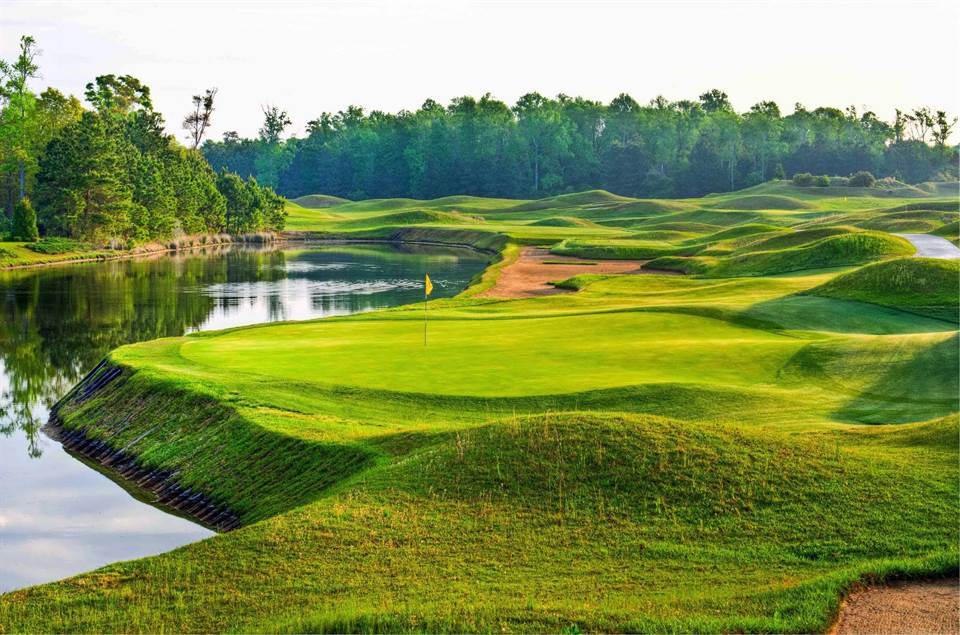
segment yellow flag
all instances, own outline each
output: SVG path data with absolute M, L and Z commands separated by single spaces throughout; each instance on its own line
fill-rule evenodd
M 425 296 L 431 295 L 433 288 L 432 283 L 428 274 L 425 274 Z

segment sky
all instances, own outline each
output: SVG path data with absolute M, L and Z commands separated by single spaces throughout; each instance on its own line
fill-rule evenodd
M 82 97 L 84 85 L 100 74 L 132 74 L 151 87 L 155 108 L 164 115 L 170 132 L 186 138 L 179 125 L 193 95 L 213 86 L 219 89 L 212 136 L 217 139 L 228 129 L 253 137 L 262 122 L 262 105 L 274 104 L 290 112 L 293 134 L 302 134 L 305 123 L 325 111 L 335 112 L 353 104 L 386 111 L 415 110 L 429 97 L 444 103 L 457 96 L 490 93 L 512 105 L 524 92 L 577 95 L 606 102 L 625 91 L 642 103 L 660 94 L 672 99 L 694 98 L 712 87 L 726 91 L 738 111 L 770 98 L 790 113 L 797 101 L 810 108 L 823 105 L 871 110 L 890 120 L 895 108 L 931 107 L 958 114 L 958 38 L 960 11 L 956 2 L 802 1 L 697 1 L 449 0 L 341 1 L 123 2 L 0 0 L 0 58 L 13 59 L 21 33 L 35 36 L 42 53 L 36 91 L 49 85 Z

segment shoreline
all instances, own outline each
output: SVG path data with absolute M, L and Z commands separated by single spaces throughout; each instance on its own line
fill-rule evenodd
M 71 403 L 76 405 L 94 397 L 98 392 L 122 374 L 122 368 L 113 364 L 106 356 L 62 397 L 54 405 L 42 430 L 49 438 L 62 444 L 64 449 L 106 476 L 122 488 L 150 494 L 142 501 L 164 511 L 178 515 L 222 534 L 244 525 L 238 514 L 225 505 L 214 503 L 203 491 L 194 491 L 177 483 L 175 472 L 140 467 L 137 453 L 114 448 L 105 442 L 89 436 L 79 429 L 68 429 L 59 414 L 60 408 Z M 276 240 L 265 244 L 280 243 L 360 244 L 427 245 L 467 249 L 492 256 L 487 266 L 465 285 L 458 295 L 466 293 L 479 285 L 488 272 L 496 271 L 505 258 L 504 250 L 496 251 L 465 243 L 419 240 L 398 240 L 363 238 L 355 239 L 306 238 L 288 233 L 276 235 Z M 251 243 L 246 240 L 193 246 L 181 249 L 170 249 L 138 254 L 126 254 L 117 258 L 86 260 L 92 262 L 153 256 L 162 257 L 176 252 L 212 247 L 224 248 Z M 81 262 L 73 260 L 22 266 L 17 268 Z
M 52 408 L 47 423 L 41 428 L 48 437 L 62 444 L 64 449 L 101 468 L 97 470 L 128 491 L 135 489 L 141 492 L 149 492 L 157 498 L 144 502 L 169 513 L 174 513 L 219 533 L 230 531 L 242 525 L 238 514 L 225 505 L 216 503 L 205 494 L 180 485 L 176 480 L 176 474 L 162 469 L 148 469 L 141 466 L 139 457 L 134 452 L 127 452 L 125 448 L 115 449 L 105 442 L 89 436 L 79 429 L 67 429 L 58 413 L 61 406 L 71 401 L 77 403 L 88 400 L 122 374 L 122 367 L 111 364 L 105 357 Z
M 164 246 L 156 242 L 157 248 L 149 248 L 145 246 L 123 251 L 117 250 L 117 254 L 112 254 L 107 250 L 98 253 L 107 254 L 93 257 L 64 258 L 31 263 L 0 265 L 0 272 L 44 267 L 58 265 L 65 265 L 96 262 L 108 262 L 184 252 L 207 248 L 225 247 L 237 245 L 252 244 L 271 244 L 287 241 L 282 232 L 273 235 L 269 240 L 263 240 L 264 236 L 257 234 L 230 236 L 230 240 L 221 239 L 217 241 L 173 247 Z M 219 236 L 220 235 L 206 234 L 194 238 Z M 258 240 L 246 239 L 257 235 Z

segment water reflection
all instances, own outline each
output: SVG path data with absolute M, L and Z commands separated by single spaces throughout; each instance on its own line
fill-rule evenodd
M 71 266 L 0 272 L 0 434 L 9 435 L 19 430 L 28 438 L 27 453 L 38 457 L 43 450 L 36 440 L 47 409 L 110 349 L 131 342 L 268 321 L 293 320 L 361 312 L 418 300 L 422 291 L 422 275 L 428 268 L 440 296 L 456 294 L 485 264 L 485 258 L 471 251 L 431 247 L 371 245 L 228 250 L 143 260 L 80 264 Z
M 111 349 L 127 343 L 190 332 L 278 320 L 291 320 L 352 313 L 417 301 L 422 298 L 422 275 L 428 269 L 439 297 L 454 295 L 487 264 L 485 257 L 470 251 L 432 247 L 348 246 L 313 247 L 303 245 L 281 248 L 220 250 L 144 260 L 80 264 L 0 273 L 0 592 L 60 578 L 111 562 L 158 553 L 209 536 L 209 530 L 140 502 L 100 473 L 68 455 L 59 444 L 40 433 L 50 407 Z

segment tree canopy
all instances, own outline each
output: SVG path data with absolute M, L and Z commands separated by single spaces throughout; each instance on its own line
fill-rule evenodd
M 455 98 L 445 107 L 428 98 L 419 110 L 388 113 L 351 106 L 337 113 L 324 113 L 306 124 L 306 138 L 279 139 L 290 120 L 281 108 L 268 107 L 259 138 L 245 139 L 230 131 L 219 142 L 207 140 L 202 150 L 213 167 L 252 177 L 290 197 L 319 192 L 354 199 L 377 197 L 429 198 L 457 194 L 527 198 L 601 187 L 622 195 L 654 197 L 691 196 L 735 189 L 801 172 L 846 176 L 863 170 L 912 182 L 956 176 L 956 148 L 947 144 L 955 119 L 926 108 L 899 112 L 893 124 L 883 121 L 872 112 L 822 107 L 810 110 L 799 104 L 786 116 L 774 101 L 761 101 L 742 114 L 735 111 L 727 94 L 714 88 L 694 100 L 671 101 L 660 96 L 643 105 L 624 93 L 607 104 L 562 94 L 552 99 L 535 92 L 526 94 L 511 107 L 487 94 L 478 99 L 468 96 Z
M 176 235 L 221 232 L 243 233 L 283 229 L 285 217 L 283 199 L 251 177 L 243 180 L 234 175 L 216 174 L 199 150 L 186 148 L 165 132 L 163 117 L 154 110 L 149 87 L 132 75 L 101 75 L 86 85 L 85 97 L 90 108 L 50 87 L 38 96 L 30 90 L 29 81 L 39 73 L 34 39 L 24 36 L 17 61 L 0 63 L 0 195 L 6 214 L 0 217 L 0 235 L 10 229 L 15 238 L 34 239 L 38 233 L 66 236 L 104 243 L 117 240 L 127 243 L 166 239 Z M 193 98 L 193 113 L 185 119 L 194 145 L 198 145 L 211 121 L 215 88 Z M 232 182 L 231 176 L 240 182 L 247 197 L 241 201 L 229 199 L 219 187 Z M 36 212 L 27 197 L 36 204 Z

